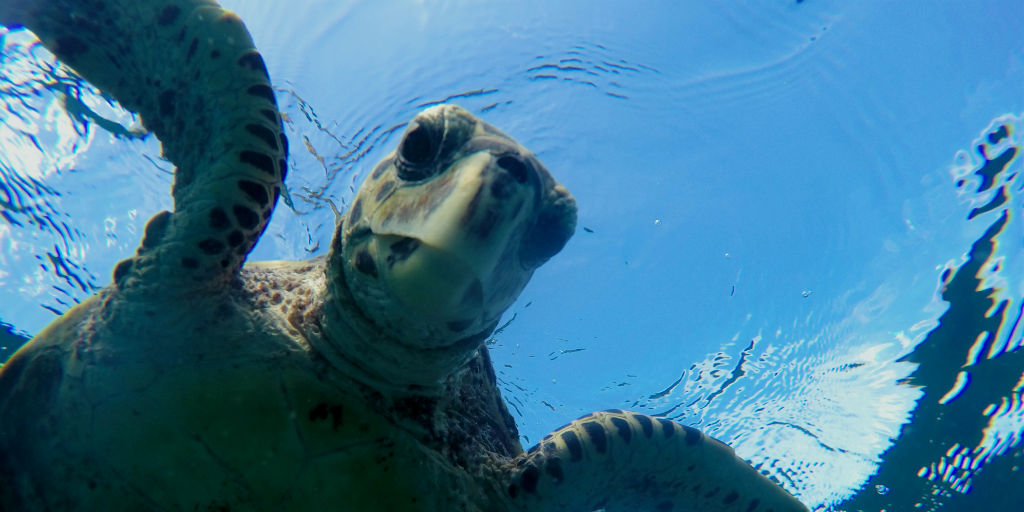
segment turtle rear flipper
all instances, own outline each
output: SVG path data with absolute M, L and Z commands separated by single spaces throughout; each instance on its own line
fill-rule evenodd
M 287 142 L 265 65 L 241 20 L 212 1 L 196 0 L 5 0 L 0 3 L 0 23 L 27 26 L 61 60 L 94 85 L 116 98 L 125 108 L 140 113 L 145 126 L 161 140 L 164 156 L 176 166 L 173 192 L 175 212 L 160 212 L 149 221 L 144 239 L 135 256 L 120 263 L 113 273 L 118 287 L 172 290 L 221 287 L 239 268 L 268 223 L 286 173 Z
M 608 511 L 649 510 L 664 512 L 698 510 L 712 512 L 808 512 L 808 508 L 736 455 L 731 448 L 693 428 L 683 426 L 670 420 L 616 410 L 593 413 L 553 432 L 529 451 L 513 459 L 499 479 L 507 511 L 544 512 L 603 509 Z

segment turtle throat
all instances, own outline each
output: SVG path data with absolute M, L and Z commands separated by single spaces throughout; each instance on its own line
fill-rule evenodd
M 479 332 L 470 334 L 447 345 L 438 347 L 414 346 L 386 333 L 367 315 L 346 285 L 344 276 L 331 274 L 345 271 L 342 265 L 330 265 L 328 269 L 328 285 L 323 302 L 320 332 L 308 337 L 313 348 L 343 375 L 350 375 L 374 389 L 424 393 L 440 392 L 446 379 L 465 365 L 496 326 L 496 322 Z

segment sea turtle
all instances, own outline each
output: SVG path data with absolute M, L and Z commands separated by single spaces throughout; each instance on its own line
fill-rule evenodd
M 537 267 L 560 250 L 575 229 L 576 203 L 531 152 L 500 131 L 452 104 L 430 107 L 410 121 L 396 149 L 373 169 L 339 222 L 328 255 L 305 261 L 242 263 L 269 221 L 286 169 L 287 144 L 266 69 L 240 19 L 211 0 L 4 0 L 0 5 L 0 24 L 28 26 L 63 62 L 142 117 L 175 167 L 174 211 L 158 213 L 148 223 L 138 253 L 115 266 L 112 284 L 65 313 L 14 355 L 0 370 L 0 506 L 3 510 L 204 511 L 210 510 L 563 511 L 620 510 L 806 511 L 805 507 L 715 439 L 671 421 L 617 410 L 593 413 L 558 429 L 525 453 L 498 390 L 484 341 Z

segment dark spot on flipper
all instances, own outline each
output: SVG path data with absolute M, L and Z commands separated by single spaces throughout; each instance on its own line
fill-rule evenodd
M 117 264 L 114 270 L 113 275 L 113 280 L 116 284 L 120 285 L 122 280 L 123 280 L 133 267 L 133 260 L 129 258 L 121 261 Z
M 377 269 L 372 257 L 370 255 L 367 250 L 361 250 L 356 253 L 355 258 L 354 265 L 356 269 L 365 274 L 371 275 L 373 277 L 378 277 Z
M 611 421 L 616 428 L 619 436 L 628 444 L 631 440 L 631 435 L 632 433 L 628 421 L 622 418 L 616 417 L 612 417 Z
M 659 423 L 661 424 L 664 437 L 667 438 L 672 437 L 678 424 L 670 420 L 664 419 L 658 419 Z
M 247 180 L 240 180 L 237 184 L 239 188 L 249 197 L 262 207 L 266 207 L 270 201 L 269 196 L 265 186 L 255 182 Z
M 390 252 L 387 258 L 387 262 L 390 267 L 397 263 L 404 261 L 419 247 L 420 243 L 417 239 L 407 237 L 391 244 L 389 248 Z
M 238 247 L 244 240 L 244 235 L 239 230 L 233 230 L 228 236 L 228 244 L 233 247 Z
M 214 255 L 219 254 L 225 250 L 225 245 L 221 242 L 217 240 L 213 239 L 206 239 L 198 242 L 198 247 L 205 253 L 210 255 Z
M 507 490 L 508 494 L 511 498 L 513 498 L 517 497 L 518 493 L 518 486 L 514 484 L 509 485 L 509 486 Z
M 632 416 L 641 426 L 644 436 L 648 438 L 652 436 L 653 432 L 653 425 L 650 417 L 643 415 L 636 414 Z
M 57 38 L 57 44 L 56 53 L 63 59 L 72 60 L 89 50 L 88 45 L 78 37 L 65 35 Z
M 271 130 L 261 125 L 251 123 L 246 125 L 246 131 L 260 139 L 270 148 L 276 151 L 278 148 L 277 138 Z
M 259 52 L 254 49 L 247 52 L 247 53 L 239 58 L 237 62 L 239 66 L 247 67 L 255 71 L 259 72 L 264 76 L 269 76 L 263 59 Z
M 162 10 L 157 19 L 158 25 L 162 27 L 166 26 L 174 22 L 180 14 L 181 10 L 179 6 L 171 4 L 173 5 L 168 5 Z
M 276 177 L 277 175 L 273 160 L 267 155 L 253 151 L 246 150 L 241 152 L 239 156 L 240 161 L 251 165 L 267 173 L 269 176 Z
M 553 457 L 548 459 L 545 469 L 546 473 L 551 477 L 556 485 L 561 483 L 564 479 L 564 473 L 561 466 L 561 458 Z
M 674 504 L 670 501 L 665 501 L 658 504 L 655 508 L 656 512 L 672 512 L 674 508 Z
M 604 428 L 601 424 L 592 421 L 583 423 L 582 427 L 587 433 L 594 445 L 598 453 L 605 453 L 607 450 L 607 440 Z
M 685 434 L 685 441 L 687 445 L 694 445 L 701 441 L 702 434 L 698 429 L 684 425 L 683 427 Z
M 582 446 L 575 432 L 571 431 L 566 431 L 561 434 L 561 438 L 566 445 L 570 453 L 570 460 L 574 462 L 582 460 Z
M 209 218 L 209 225 L 212 229 L 221 230 L 228 228 L 231 224 L 226 212 L 221 207 L 215 207 L 210 211 Z
M 190 269 L 195 269 L 199 267 L 199 263 L 197 259 L 189 257 L 183 257 L 181 261 L 183 267 Z
M 752 512 L 757 509 L 760 503 L 759 498 L 754 498 L 747 507 L 746 512 Z
M 259 224 L 259 216 L 254 211 L 247 207 L 240 205 L 235 205 L 233 208 L 234 215 L 240 226 L 245 229 L 253 229 Z
M 736 501 L 739 497 L 738 493 L 734 491 L 732 491 L 724 498 L 723 499 L 723 504 L 727 505 L 732 503 Z
M 215 49 L 211 51 L 210 56 L 211 59 L 218 59 L 222 53 L 218 50 Z
M 520 479 L 520 485 L 524 491 L 531 493 L 535 493 L 539 481 L 540 473 L 537 467 L 531 464 L 522 472 Z
M 272 88 L 267 85 L 261 84 L 251 85 L 247 90 L 248 94 L 264 98 L 271 102 L 272 104 L 276 105 L 276 98 L 273 92 Z
M 274 124 L 278 124 L 278 119 L 277 114 L 274 110 L 268 109 L 261 109 L 260 112 L 267 120 Z

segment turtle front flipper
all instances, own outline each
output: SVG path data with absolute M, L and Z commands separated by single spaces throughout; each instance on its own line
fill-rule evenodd
M 654 512 L 683 511 L 731 512 L 798 512 L 809 510 L 789 494 L 737 456 L 730 447 L 695 429 L 664 419 L 614 410 L 595 413 L 577 420 L 555 431 L 530 450 L 516 458 L 502 470 L 502 493 L 508 510 L 527 512 L 586 512 L 601 509 L 611 512 L 641 510 Z
M 135 256 L 120 263 L 113 273 L 118 287 L 192 291 L 197 288 L 222 287 L 237 271 L 269 221 L 286 172 L 287 143 L 265 65 L 241 19 L 209 0 L 4 0 L 0 2 L 0 24 L 27 26 L 56 56 L 91 83 L 117 99 L 125 108 L 140 114 L 145 126 L 161 140 L 164 156 L 176 166 L 173 194 L 176 209 L 155 215 L 146 226 L 145 237 Z

